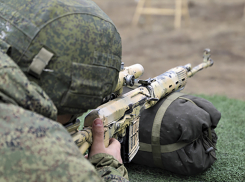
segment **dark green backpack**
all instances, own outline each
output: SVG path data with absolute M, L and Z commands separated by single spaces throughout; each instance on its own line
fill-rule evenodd
M 178 174 L 187 175 L 193 175 L 202 172 L 212 165 L 216 159 L 215 146 L 217 142 L 217 136 L 214 130 L 216 127 L 221 117 L 220 112 L 207 100 L 193 96 L 184 94 L 179 92 L 175 92 L 168 97 L 161 100 L 153 107 L 143 111 L 140 120 L 139 132 L 140 148 L 132 162 L 151 167 L 158 167 Z

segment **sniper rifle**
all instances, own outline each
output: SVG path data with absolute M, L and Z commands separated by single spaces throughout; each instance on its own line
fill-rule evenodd
M 89 112 L 85 118 L 84 123 L 84 129 L 73 134 L 73 140 L 80 149 L 81 153 L 85 153 L 92 143 L 92 130 L 91 130 L 94 119 L 99 118 L 103 121 L 104 127 L 104 143 L 106 147 L 109 145 L 109 139 L 113 137 L 119 140 L 121 144 L 121 156 L 124 163 L 129 163 L 136 154 L 139 148 L 139 126 L 140 112 L 153 106 L 162 98 L 167 96 L 173 92 L 182 90 L 186 85 L 188 77 L 192 77 L 195 73 L 213 65 L 213 61 L 210 57 L 210 49 L 204 49 L 203 62 L 196 67 L 192 68 L 190 64 L 173 68 L 162 74 L 154 78 L 150 78 L 146 80 L 140 80 L 137 82 L 141 85 L 139 87 L 127 93 L 123 94 L 122 93 L 123 86 L 128 85 L 132 86 L 134 84 L 134 80 L 142 74 L 144 70 L 142 66 L 138 64 L 125 68 L 120 72 L 118 84 L 113 95 L 112 100 L 105 99 L 109 101 Z

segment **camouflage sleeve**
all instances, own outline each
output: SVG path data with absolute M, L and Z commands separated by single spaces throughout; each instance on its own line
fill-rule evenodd
M 119 162 L 112 156 L 108 154 L 102 153 L 98 154 L 97 154 L 91 157 L 89 160 L 95 167 L 100 176 L 107 182 L 108 181 L 117 181 L 123 182 L 128 181 L 128 174 L 126 169 L 123 164 L 122 164 Z
M 25 182 L 34 181 L 47 182 L 51 181 L 68 182 L 77 181 L 92 182 L 99 182 L 104 180 L 109 181 L 126 181 L 119 172 L 119 176 L 116 175 L 115 171 L 119 171 L 123 165 L 114 160 L 112 156 L 108 157 L 112 160 L 107 160 L 108 167 L 103 169 L 105 172 L 101 178 L 100 171 L 97 172 L 95 168 L 88 160 L 84 158 L 68 132 L 62 125 L 48 118 L 55 118 L 56 114 L 56 109 L 53 105 L 52 101 L 38 89 L 31 85 L 23 74 L 14 63 L 0 52 L 0 102 L 0 178 L 0 182 Z M 107 157 L 102 157 L 101 161 L 104 165 Z
M 0 151 L 1 155 L 0 160 L 0 181 L 20 181 L 24 182 L 31 181 L 57 181 L 61 182 L 74 181 L 95 182 L 106 181 L 126 181 L 120 173 L 124 167 L 111 156 L 101 156 L 99 155 L 94 157 L 94 160 L 99 160 L 96 167 L 104 166 L 107 165 L 107 167 L 101 167 L 97 172 L 93 165 L 86 159 L 82 155 L 73 141 L 70 135 L 62 125 L 46 118 L 33 112 L 28 111 L 12 104 L 3 103 L 0 99 Z

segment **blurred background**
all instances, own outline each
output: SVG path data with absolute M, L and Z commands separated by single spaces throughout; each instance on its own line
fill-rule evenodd
M 192 94 L 221 95 L 245 101 L 245 40 L 245 19 L 244 10 L 245 0 L 190 0 L 187 2 L 190 16 L 190 21 L 185 21 L 185 16 L 182 16 L 181 27 L 176 29 L 174 23 L 175 19 L 174 15 L 169 16 L 161 15 L 141 15 L 136 26 L 131 25 L 139 0 L 94 0 L 101 8 L 113 21 L 121 35 L 123 47 L 122 60 L 127 66 L 137 63 L 142 64 L 145 70 L 142 80 L 150 77 L 154 77 L 174 67 L 191 63 L 193 67 L 202 62 L 203 49 L 207 48 L 211 48 L 211 57 L 214 61 L 213 67 L 204 70 L 198 73 L 193 77 L 189 79 L 184 92 Z M 151 7 L 158 8 L 175 8 L 175 0 L 151 0 Z

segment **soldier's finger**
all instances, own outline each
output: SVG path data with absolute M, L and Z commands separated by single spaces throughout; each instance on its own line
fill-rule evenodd
M 98 118 L 94 120 L 92 128 L 93 139 L 92 150 L 94 149 L 99 150 L 101 148 L 105 148 L 104 145 L 104 130 L 103 123 L 101 119 Z

